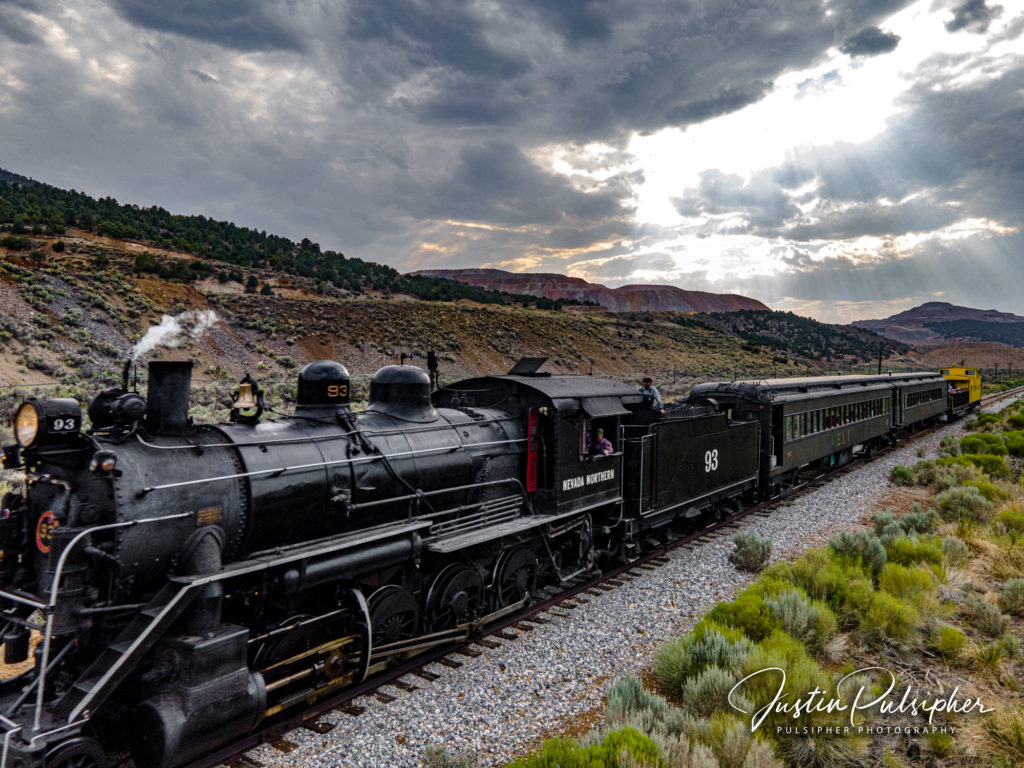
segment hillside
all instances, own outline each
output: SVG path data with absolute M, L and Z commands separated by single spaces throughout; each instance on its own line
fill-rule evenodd
M 929 302 L 884 319 L 855 321 L 853 326 L 870 330 L 905 343 L 917 345 L 941 344 L 948 341 L 963 341 L 1000 342 L 1015 346 L 1024 346 L 1024 317 L 995 310 L 982 310 L 954 305 L 947 302 Z
M 413 272 L 411 277 L 440 278 L 494 291 L 543 297 L 552 300 L 571 300 L 598 305 L 612 312 L 725 312 L 743 309 L 764 310 L 769 309 L 760 302 L 741 295 L 690 291 L 667 285 L 629 285 L 614 289 L 578 278 L 552 273 L 513 273 L 496 269 L 438 269 Z
M 904 343 L 887 338 L 869 330 L 843 325 L 824 324 L 786 312 L 740 310 L 735 312 L 708 314 L 708 321 L 716 327 L 736 335 L 750 343 L 787 351 L 800 357 L 820 360 L 827 363 L 852 357 L 863 358 L 882 353 L 884 357 L 910 352 L 910 347 Z
M 125 240 L 146 244 L 149 248 L 191 254 L 196 260 L 162 265 L 149 260 L 136 265 L 161 277 L 187 281 L 212 274 L 228 278 L 231 267 L 262 268 L 313 280 L 320 292 L 340 291 L 345 295 L 357 295 L 368 291 L 390 294 L 409 294 L 425 300 L 446 301 L 464 298 L 483 303 L 532 305 L 543 309 L 575 302 L 570 299 L 553 301 L 546 298 L 501 293 L 448 280 L 402 275 L 393 268 L 322 249 L 307 238 L 298 243 L 282 237 L 201 216 L 177 216 L 159 207 L 142 208 L 109 198 L 96 199 L 75 190 L 64 190 L 0 169 L 0 225 L 10 232 L 0 243 L 9 250 L 30 250 L 29 235 L 60 236 L 70 227 L 114 241 Z
M 204 402 L 220 415 L 234 382 L 249 370 L 267 385 L 278 405 L 290 399 L 298 366 L 326 356 L 343 362 L 353 374 L 356 399 L 364 397 L 370 375 L 381 365 L 397 362 L 403 352 L 422 366 L 430 349 L 439 353 L 441 383 L 473 375 L 507 371 L 521 356 L 548 356 L 547 370 L 607 375 L 631 381 L 646 372 L 655 377 L 665 396 L 680 395 L 694 383 L 708 379 L 800 374 L 828 370 L 822 362 L 784 354 L 782 342 L 765 349 L 701 319 L 699 315 L 581 313 L 476 303 L 471 301 L 433 302 L 366 292 L 355 297 L 324 288 L 317 280 L 246 267 L 233 268 L 226 278 L 194 267 L 194 256 L 68 228 L 63 235 L 30 235 L 31 249 L 11 251 L 0 245 L 0 412 L 29 394 L 88 393 L 115 379 L 120 365 L 146 330 L 175 315 L 186 330 L 197 309 L 217 313 L 207 333 L 197 339 L 183 333 L 180 348 L 150 354 L 193 358 L 197 364 L 195 380 L 216 390 Z M 871 365 L 871 356 L 843 361 L 842 366 Z

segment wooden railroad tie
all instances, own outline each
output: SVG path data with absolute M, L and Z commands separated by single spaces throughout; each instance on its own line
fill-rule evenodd
M 489 649 L 496 649 L 501 647 L 501 643 L 485 638 L 481 638 L 475 641 L 477 644 Z
M 509 631 L 504 629 L 494 633 L 495 636 L 501 638 L 505 640 L 512 640 L 516 639 L 520 636 L 514 632 Z
M 302 727 L 313 732 L 320 734 L 325 734 L 331 731 L 335 728 L 335 725 L 327 721 L 321 720 L 316 721 L 307 721 L 303 723 Z
M 286 754 L 298 749 L 298 745 L 284 738 L 279 738 L 271 742 L 271 746 L 278 751 Z
M 455 650 L 455 653 L 464 656 L 472 658 L 476 658 L 482 655 L 483 652 L 477 649 L 470 647 L 463 647 Z
M 439 658 L 438 663 L 444 666 L 455 669 L 459 668 L 463 665 L 462 662 L 457 661 L 449 658 L 450 657 L 444 657 L 440 659 Z
M 382 692 L 377 691 L 373 693 L 377 699 L 384 703 L 390 703 L 396 700 L 396 697 L 390 695 Z
M 415 670 L 412 674 L 416 676 L 429 682 L 433 682 L 440 678 L 440 675 L 424 670 Z
M 365 707 L 350 704 L 341 708 L 340 711 L 354 717 L 361 715 L 365 711 Z
M 396 681 L 389 684 L 405 692 L 412 692 L 420 689 L 418 687 L 401 681 Z

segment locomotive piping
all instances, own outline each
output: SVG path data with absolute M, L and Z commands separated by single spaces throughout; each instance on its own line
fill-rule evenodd
M 135 438 L 145 447 L 155 450 L 193 450 L 198 447 L 205 449 L 218 448 L 256 447 L 272 445 L 293 444 L 338 440 L 358 435 L 379 436 L 437 431 L 442 428 L 433 423 L 423 427 L 404 429 L 356 429 L 329 435 L 317 435 L 313 436 L 241 442 L 211 443 L 198 446 L 194 444 L 160 445 L 148 442 L 138 434 Z M 510 417 L 492 418 L 473 422 L 474 425 L 487 424 L 518 423 L 517 419 Z M 288 416 L 289 419 L 311 420 L 320 423 L 333 424 L 333 422 L 299 416 Z M 459 425 L 448 425 L 455 428 Z
M 455 446 L 417 450 L 391 454 L 350 458 L 247 472 L 146 487 L 136 492 L 136 496 L 140 498 L 154 491 L 177 488 L 209 483 L 267 475 L 278 476 L 290 471 L 302 470 L 371 461 L 385 461 L 389 459 L 431 453 L 453 453 L 466 450 L 467 446 L 461 444 Z M 511 440 L 482 442 L 471 444 L 470 448 L 475 448 L 497 445 L 505 445 L 525 442 L 525 437 Z

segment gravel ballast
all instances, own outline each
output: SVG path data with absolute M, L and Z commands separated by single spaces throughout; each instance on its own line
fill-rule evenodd
M 369 696 L 353 702 L 367 709 L 358 716 L 334 711 L 320 718 L 338 726 L 324 735 L 300 728 L 284 737 L 298 748 L 286 753 L 266 744 L 247 754 L 266 766 L 345 766 L 410 768 L 423 765 L 426 747 L 440 744 L 450 753 L 476 755 L 483 766 L 500 765 L 530 750 L 540 739 L 559 733 L 586 731 L 610 684 L 630 672 L 638 674 L 650 666 L 657 646 L 688 631 L 716 602 L 729 598 L 752 580 L 728 563 L 732 530 L 707 543 L 686 546 L 669 553 L 670 562 L 652 571 L 640 570 L 636 577 L 611 592 L 585 598 L 573 611 L 557 607 L 541 616 L 550 620 L 474 658 L 453 655 L 463 665 L 455 670 L 434 663 L 426 669 L 441 676 L 432 683 L 411 675 L 401 681 L 419 688 L 408 692 L 387 685 L 380 691 L 396 698 L 388 704 Z M 740 528 L 773 541 L 773 559 L 790 559 L 841 531 L 858 527 L 892 489 L 888 478 L 894 464 L 913 465 L 921 448 L 933 457 L 942 436 L 963 431 L 962 421 L 915 439 L 885 456 L 853 470 L 763 517 L 754 515 L 741 521 Z

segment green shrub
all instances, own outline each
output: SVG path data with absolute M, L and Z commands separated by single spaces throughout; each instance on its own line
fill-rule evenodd
M 997 599 L 999 609 L 1005 613 L 1017 616 L 1024 617 L 1024 579 L 1020 578 L 1012 578 L 1005 583 Z
M 970 551 L 966 543 L 960 538 L 949 536 L 942 539 L 942 549 L 945 562 L 954 567 L 962 567 L 970 560 Z
M 708 622 L 700 633 L 696 631 L 688 633 L 678 640 L 667 642 L 656 651 L 654 658 L 655 675 L 660 685 L 674 695 L 679 695 L 687 679 L 710 666 L 731 670 L 736 670 L 742 667 L 752 647 L 750 641 L 743 637 L 731 639 L 709 623 L 715 620 L 708 616 Z
M 1006 423 L 1012 430 L 1020 430 L 1024 429 L 1024 414 L 1018 412 L 1010 414 L 1006 419 Z M 1005 433 L 1004 438 L 1005 440 Z
M 778 620 L 756 591 L 749 588 L 742 592 L 731 602 L 719 602 L 707 615 L 707 619 L 741 631 L 746 637 L 755 642 L 759 641 L 768 635 L 779 626 Z
M 1006 632 L 1009 625 L 1009 617 L 1003 615 L 998 607 L 994 605 L 982 595 L 972 594 L 965 599 L 962 609 L 969 623 L 983 633 L 991 637 L 997 637 Z
M 766 604 L 779 620 L 784 630 L 789 634 L 802 642 L 815 653 L 820 652 L 827 641 L 835 634 L 837 623 L 834 613 L 823 602 L 810 600 L 796 589 L 784 594 L 765 599 Z
M 1003 535 L 1018 534 L 1024 534 L 1024 512 L 1016 506 L 1010 506 L 1000 511 L 995 517 L 993 521 L 993 526 L 997 532 Z
M 834 611 L 842 626 L 849 627 L 855 625 L 870 603 L 874 591 L 871 582 L 865 575 L 859 564 L 841 560 L 829 548 L 821 548 L 806 553 L 791 565 L 792 583 L 802 588 L 808 596 L 823 601 Z
M 922 485 L 932 485 L 935 481 L 937 469 L 937 464 L 935 459 L 928 459 L 917 461 L 911 469 L 915 483 Z
M 870 606 L 863 616 L 860 623 L 860 631 L 865 640 L 872 644 L 878 644 L 888 639 L 902 643 L 909 643 L 914 637 L 920 617 L 916 609 L 899 598 L 885 591 L 880 591 L 873 594 Z
M 960 442 L 961 454 L 980 454 L 1005 455 L 1007 450 L 1002 438 L 997 435 L 988 433 L 978 433 L 963 437 Z
M 785 631 L 802 642 L 815 653 L 820 652 L 826 642 L 836 634 L 836 615 L 820 600 L 810 600 L 807 596 L 796 590 L 765 599 L 765 603 L 777 617 Z
M 1009 496 L 1008 492 L 994 483 L 984 480 L 974 480 L 969 485 L 978 489 L 981 494 L 990 502 L 994 502 L 1006 500 Z
M 1003 458 L 999 455 L 983 454 L 964 454 L 960 456 L 940 458 L 937 462 L 938 467 L 959 465 L 966 466 L 974 465 L 995 478 L 1010 480 L 1012 475 Z
M 940 439 L 939 450 L 939 456 L 956 456 L 960 454 L 960 440 L 954 435 L 947 434 Z
M 886 548 L 887 559 L 891 563 L 897 563 L 903 565 L 910 565 L 922 562 L 932 563 L 938 565 L 942 563 L 943 555 L 942 542 L 935 537 L 925 536 L 911 539 L 904 536 L 894 539 Z
M 900 486 L 911 484 L 914 480 L 914 475 L 911 469 L 903 465 L 896 465 L 892 468 L 890 476 L 891 480 L 895 485 Z
M 916 533 L 920 534 L 929 532 L 937 526 L 939 522 L 939 518 L 936 512 L 932 508 L 926 511 L 919 503 L 915 502 L 911 506 L 912 511 L 904 515 L 899 521 L 904 530 L 907 534 Z
M 955 520 L 964 518 L 980 522 L 988 520 L 992 513 L 992 505 L 980 492 L 975 486 L 951 488 L 938 496 L 936 500 L 940 515 L 945 520 Z
M 727 698 L 736 681 L 735 675 L 730 671 L 724 670 L 716 666 L 709 666 L 685 681 L 679 692 L 680 698 L 684 705 L 686 710 L 699 717 L 710 717 L 714 712 L 728 707 Z
M 709 719 L 698 721 L 692 731 L 693 736 L 712 749 L 717 768 L 742 768 L 751 744 L 751 735 L 748 725 L 729 712 L 719 712 Z
M 887 559 L 885 549 L 878 537 L 867 531 L 848 532 L 844 531 L 839 536 L 829 540 L 829 547 L 839 555 L 851 562 L 857 563 L 863 568 L 865 572 L 873 577 L 877 577 L 885 566 Z
M 969 428 L 981 428 L 999 423 L 1001 419 L 999 415 L 988 413 L 983 413 L 978 415 L 975 419 L 970 422 L 965 426 Z
M 899 524 L 899 520 L 893 512 L 888 510 L 884 510 L 871 516 L 870 520 L 874 526 L 874 531 L 876 535 L 881 536 L 884 530 L 888 527 L 894 524 L 902 528 Z
M 936 585 L 934 576 L 931 571 L 926 568 L 909 568 L 898 563 L 888 563 L 879 578 L 879 589 L 905 602 L 918 607 L 923 605 L 928 595 L 934 591 Z
M 518 759 L 509 764 L 509 768 L 615 768 L 623 764 L 621 757 L 623 753 L 632 759 L 634 765 L 658 766 L 658 751 L 653 741 L 647 736 L 631 728 L 626 727 L 606 733 L 601 742 L 584 746 L 570 738 L 558 737 L 545 741 L 535 754 Z
M 938 522 L 938 515 L 932 510 L 925 511 L 916 501 L 913 506 L 913 511 L 899 518 L 889 510 L 873 515 L 870 519 L 874 526 L 874 531 L 884 546 L 889 547 L 896 538 L 926 532 L 936 526 Z
M 1011 456 L 1024 457 L 1024 431 L 1012 431 L 1004 434 L 1003 436 L 1007 451 Z M 1024 421 L 1024 414 L 1015 414 L 1013 418 Z
M 734 549 L 728 556 L 730 561 L 740 570 L 755 572 L 762 570 L 771 557 L 772 547 L 772 541 L 765 539 L 760 539 L 754 532 L 740 532 L 733 536 Z
M 953 626 L 941 625 L 934 631 L 929 639 L 929 646 L 947 660 L 954 661 L 958 658 L 966 643 L 966 637 L 963 632 Z

